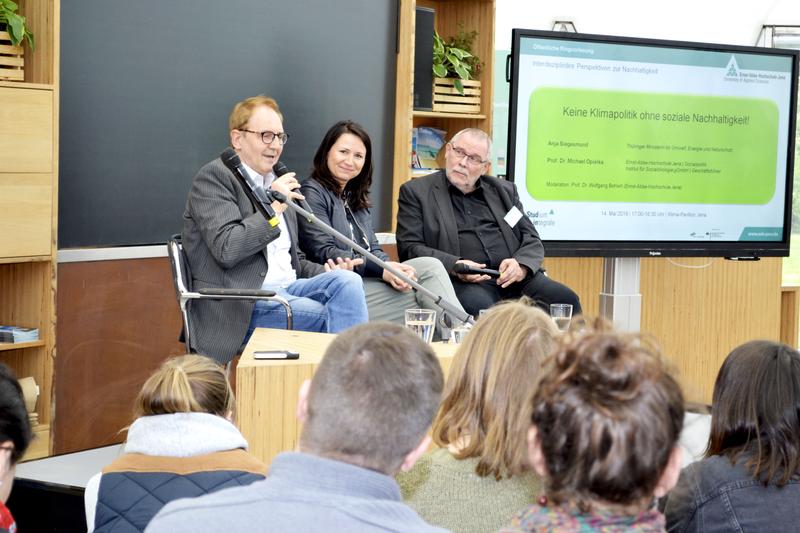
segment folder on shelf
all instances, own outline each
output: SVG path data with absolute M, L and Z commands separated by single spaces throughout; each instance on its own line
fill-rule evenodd
M 0 325 L 0 343 L 19 343 L 35 341 L 39 339 L 39 332 L 37 328 L 26 328 L 14 326 L 8 326 Z

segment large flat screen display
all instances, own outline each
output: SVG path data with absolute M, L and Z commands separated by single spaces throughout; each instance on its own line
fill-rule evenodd
M 798 59 L 797 51 L 514 29 L 511 60 L 508 175 L 518 186 L 525 212 L 535 224 L 550 255 L 605 256 L 726 256 L 747 257 L 788 255 L 791 220 L 791 193 L 794 153 Z

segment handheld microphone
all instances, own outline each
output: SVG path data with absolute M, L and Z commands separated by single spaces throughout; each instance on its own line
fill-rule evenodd
M 254 182 L 245 168 L 244 168 L 238 155 L 232 148 L 228 147 L 222 153 L 220 157 L 224 165 L 231 170 L 240 182 L 247 186 L 245 190 L 251 193 L 251 198 L 255 199 L 257 205 L 265 216 L 270 226 L 275 227 L 279 224 L 279 220 L 278 216 L 271 205 L 271 200 L 263 188 L 259 186 Z
M 282 161 L 278 161 L 273 167 L 273 173 L 277 176 L 275 177 L 280 177 L 289 172 L 290 172 L 288 168 Z M 302 208 L 312 214 L 314 214 L 310 207 L 305 200 L 293 200 Z M 275 199 L 283 203 L 287 202 L 285 195 L 280 194 L 273 191 L 272 193 Z
M 458 274 L 483 274 L 488 275 L 495 278 L 500 277 L 500 272 L 497 270 L 483 268 L 473 267 L 463 263 L 454 263 L 453 271 Z
M 289 172 L 289 170 L 285 164 L 281 161 L 278 161 L 273 167 L 272 172 L 278 177 L 280 177 Z

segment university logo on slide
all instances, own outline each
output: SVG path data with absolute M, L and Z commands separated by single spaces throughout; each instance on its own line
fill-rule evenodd
M 738 79 L 739 73 L 739 68 L 734 56 L 732 54 L 730 61 L 728 62 L 726 75 L 724 76 L 727 78 L 733 77 Z

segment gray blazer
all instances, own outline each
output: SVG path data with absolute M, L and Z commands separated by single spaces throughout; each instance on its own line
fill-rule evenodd
M 448 189 L 448 180 L 443 170 L 435 173 L 409 181 L 401 186 L 399 193 L 396 237 L 400 259 L 405 260 L 417 257 L 431 256 L 439 259 L 450 273 L 456 260 L 461 259 L 457 225 Z M 513 258 L 530 269 L 530 274 L 535 274 L 541 266 L 544 258 L 544 248 L 533 224 L 527 216 L 523 216 L 513 228 L 503 220 L 505 216 L 514 205 L 524 214 L 515 185 L 511 182 L 488 176 L 481 176 L 481 182 L 487 204 L 495 218 Z
M 272 228 L 256 209 L 231 171 L 218 158 L 203 166 L 196 175 L 189 193 L 183 218 L 182 241 L 192 273 L 192 289 L 222 288 L 259 289 L 268 270 L 266 245 L 280 235 L 281 227 Z M 191 303 L 190 313 L 192 348 L 199 353 L 210 356 L 223 363 L 229 361 L 238 351 L 246 334 L 254 304 L 252 301 L 220 301 L 201 300 Z M 324 271 L 323 266 L 306 260 L 303 254 L 297 248 L 297 223 L 293 212 L 287 210 L 283 215 L 292 240 L 291 256 L 293 266 L 299 278 L 311 277 Z

